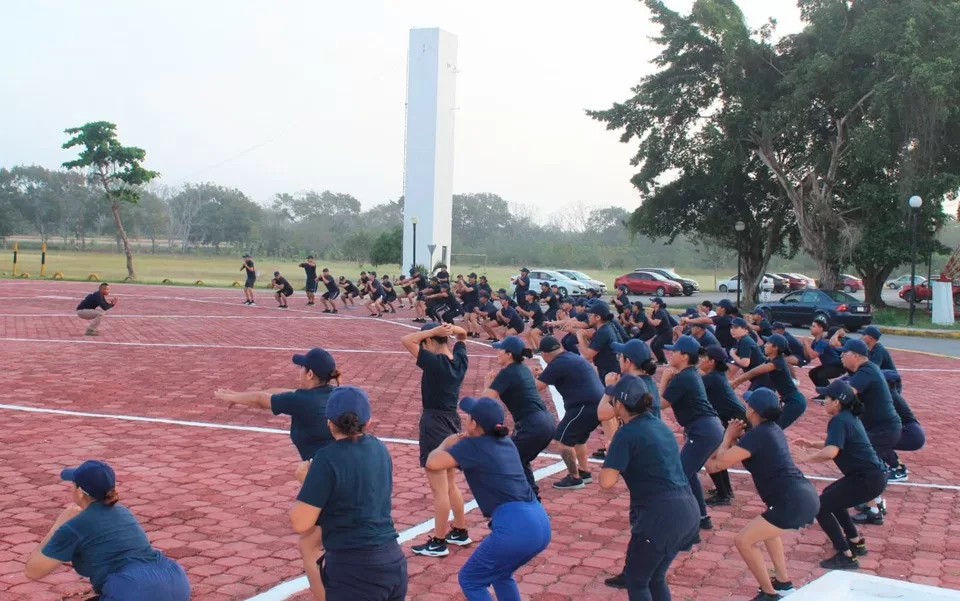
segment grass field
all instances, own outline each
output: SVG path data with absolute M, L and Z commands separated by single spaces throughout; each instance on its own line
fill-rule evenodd
M 896 307 L 886 307 L 881 309 L 874 309 L 873 314 L 873 324 L 878 325 L 895 326 L 902 327 L 907 325 L 909 321 L 909 310 Z M 913 327 L 925 329 L 960 330 L 960 322 L 944 325 L 932 323 L 929 309 L 927 303 L 921 303 L 916 306 Z
M 235 256 L 211 257 L 181 256 L 165 254 L 140 254 L 135 256 L 135 267 L 139 283 L 162 283 L 166 278 L 175 284 L 192 285 L 199 279 L 209 286 L 229 286 L 244 279 L 241 269 L 241 259 Z M 49 279 L 55 272 L 62 272 L 66 280 L 86 280 L 92 272 L 104 281 L 122 281 L 127 275 L 124 255 L 117 253 L 88 253 L 48 252 L 46 275 Z M 253 257 L 261 274 L 258 285 L 267 285 L 273 271 L 278 270 L 295 284 L 302 279 L 303 271 L 297 266 L 300 261 Z M 356 263 L 332 261 L 326 262 L 320 261 L 318 268 L 328 267 L 336 277 L 343 275 L 354 280 L 360 271 L 374 269 L 381 275 L 397 275 L 400 269 L 398 265 L 363 266 L 359 268 Z M 502 266 L 488 266 L 485 273 L 494 289 L 501 287 L 510 288 L 510 277 L 516 275 L 521 266 L 514 267 Z M 18 271 L 29 273 L 32 278 L 40 277 L 40 253 L 32 251 L 19 252 Z M 589 275 L 607 284 L 608 291 L 612 291 L 614 280 L 626 270 L 610 271 L 580 269 Z M 682 270 L 682 275 L 698 280 L 703 290 L 715 290 L 713 273 Z M 483 265 L 463 263 L 451 265 L 452 275 L 465 274 L 474 271 L 483 276 Z M 12 250 L 0 268 L 0 272 L 9 277 L 12 273 Z M 535 265 L 526 265 L 532 269 L 549 267 Z

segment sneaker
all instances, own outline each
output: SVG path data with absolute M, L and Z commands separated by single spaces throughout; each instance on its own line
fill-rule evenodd
M 338 314 L 338 311 L 335 309 L 331 311 L 331 314 Z
M 591 472 L 579 470 L 579 476 L 585 485 L 586 484 L 592 483 L 592 476 Z
M 856 511 L 861 513 L 865 512 L 869 510 L 869 504 L 861 504 L 853 507 Z M 886 515 L 887 512 L 885 504 L 885 501 L 881 500 L 878 504 L 877 508 L 878 508 L 881 514 Z
M 905 466 L 901 465 L 891 469 L 887 471 L 887 477 L 888 481 L 904 481 L 908 480 L 908 472 Z
M 820 562 L 819 565 L 823 568 L 829 570 L 857 570 L 860 566 L 856 557 L 850 557 L 840 552 L 838 552 L 833 556 Z
M 251 301 L 250 300 L 249 305 L 254 306 L 256 305 L 255 301 Z
M 705 505 L 714 507 L 719 506 L 727 506 L 731 505 L 732 501 L 731 497 L 727 496 L 713 495 L 715 496 L 710 497 L 705 500 Z
M 246 300 L 242 303 L 249 306 L 250 302 L 249 300 Z
M 430 537 L 426 543 L 422 545 L 413 546 L 412 550 L 415 554 L 433 557 L 441 557 L 449 555 L 446 540 Z
M 470 544 L 474 541 L 469 537 L 467 529 L 461 529 L 453 527 L 445 538 L 445 543 L 461 546 L 465 546 Z
M 602 460 L 606 458 L 606 448 L 600 448 L 592 454 L 591 457 L 595 459 Z
M 97 331 L 86 331 L 85 334 L 87 336 L 99 336 L 99 332 Z
M 580 489 L 584 488 L 584 483 L 582 479 L 578 477 L 576 478 L 568 474 L 565 477 L 558 481 L 553 483 L 553 487 L 559 489 Z
M 847 541 L 850 549 L 856 557 L 860 557 L 867 556 L 868 552 L 866 546 L 865 538 L 860 542 L 856 542 L 849 540 Z
M 872 508 L 856 514 L 851 517 L 854 523 L 862 525 L 882 525 L 884 522 L 884 518 L 882 513 L 876 509 Z
M 771 580 L 772 585 L 776 592 L 782 596 L 790 593 L 794 591 L 794 586 L 791 581 L 783 582 L 777 580 L 774 576 Z
M 770 594 L 766 593 L 761 590 L 751 601 L 777 601 L 783 598 L 778 594 Z
M 331 311 L 330 309 L 326 309 L 321 312 L 327 314 L 331 313 Z
M 617 589 L 626 589 L 625 575 L 621 573 L 617 575 L 604 580 L 604 584 L 609 587 Z
M 702 530 L 712 530 L 713 528 L 712 520 L 709 516 L 705 516 L 700 519 L 700 523 L 699 528 Z

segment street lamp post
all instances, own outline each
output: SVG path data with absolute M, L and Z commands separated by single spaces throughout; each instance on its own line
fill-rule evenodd
M 915 281 L 916 275 L 916 251 L 917 239 L 918 211 L 922 204 L 922 198 L 919 196 L 912 196 L 908 201 L 912 223 L 911 267 L 911 284 L 912 284 L 910 301 L 909 318 L 908 322 L 910 326 L 914 325 L 917 286 Z
M 416 258 L 417 234 L 417 225 L 419 220 L 417 216 L 411 217 L 412 231 L 412 236 L 413 248 L 412 253 L 413 265 L 411 265 L 411 268 L 416 268 L 418 264 Z
M 929 300 L 929 306 L 932 307 L 932 257 L 934 245 L 933 243 L 936 232 L 936 224 L 932 221 L 928 227 L 930 233 L 931 243 L 930 250 L 928 256 L 928 271 L 927 286 L 930 288 L 931 292 Z
M 737 290 L 737 298 L 736 305 L 739 309 L 741 302 L 741 290 L 743 285 L 742 264 L 742 233 L 746 227 L 745 223 L 742 221 L 737 221 L 735 225 L 735 229 L 737 233 L 738 261 Z

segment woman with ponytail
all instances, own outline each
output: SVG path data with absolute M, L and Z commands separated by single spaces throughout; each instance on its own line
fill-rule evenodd
M 392 480 L 392 460 L 384 443 L 363 431 L 371 418 L 369 398 L 363 390 L 352 386 L 339 386 L 330 395 L 325 408 L 325 418 L 335 441 L 318 451 L 307 469 L 298 469 L 296 475 L 302 485 L 290 517 L 294 531 L 304 537 L 317 530 L 322 530 L 323 555 L 316 562 L 318 578 L 306 573 L 315 599 L 330 601 L 404 601 L 407 589 L 407 561 L 399 545 L 391 514 Z
M 764 347 L 764 356 L 766 361 L 746 371 L 730 383 L 734 389 L 746 381 L 753 381 L 751 389 L 756 388 L 756 382 L 763 382 L 765 378 L 778 393 L 782 402 L 781 413 L 778 423 L 781 429 L 785 429 L 791 425 L 805 412 L 807 403 L 805 396 L 797 389 L 797 384 L 793 379 L 791 366 L 786 359 L 790 354 L 788 340 L 778 333 L 767 337 Z M 750 340 L 744 336 L 741 340 Z
M 826 412 L 831 418 L 827 426 L 827 436 L 825 441 L 798 439 L 794 443 L 801 448 L 817 450 L 804 459 L 808 462 L 820 462 L 833 461 L 844 476 L 827 486 L 820 496 L 820 511 L 816 519 L 833 544 L 837 554 L 819 563 L 824 569 L 859 569 L 858 557 L 867 555 L 865 539 L 860 534 L 848 510 L 880 496 L 886 487 L 887 477 L 884 466 L 874 449 L 859 417 L 863 410 L 863 404 L 849 384 L 838 379 L 823 389 Z
M 25 575 L 32 580 L 44 578 L 64 563 L 70 562 L 77 573 L 88 578 L 99 601 L 187 601 L 190 597 L 190 585 L 182 567 L 151 546 L 145 533 L 131 512 L 119 503 L 114 470 L 102 461 L 89 460 L 77 467 L 64 469 L 61 473 L 62 480 L 72 482 L 71 505 L 62 512 L 47 535 L 27 559 Z
M 523 362 L 525 358 L 532 358 L 532 351 L 526 347 L 523 340 L 515 336 L 509 336 L 492 346 L 498 350 L 497 361 L 502 368 L 490 372 L 487 376 L 483 396 L 501 400 L 511 415 L 514 422 L 513 442 L 518 451 L 528 482 L 539 500 L 539 489 L 536 484 L 531 466 L 532 461 L 549 446 L 556 429 L 555 419 L 548 411 L 539 393 L 533 373 Z
M 460 409 L 467 414 L 465 433 L 450 435 L 428 458 L 426 466 L 431 478 L 444 478 L 446 472 L 460 468 L 484 517 L 490 519 L 491 534 L 484 539 L 460 570 L 459 583 L 467 601 L 490 601 L 491 597 L 488 588 L 492 586 L 498 601 L 520 601 L 521 596 L 513 574 L 547 547 L 551 539 L 551 527 L 546 511 L 537 500 L 529 483 L 516 446 L 508 436 L 503 408 L 493 399 L 464 397 L 460 403 Z
M 701 349 L 698 366 L 708 401 L 716 410 L 723 428 L 726 429 L 732 420 L 740 420 L 747 424 L 745 408 L 738 398 L 727 377 L 728 367 L 726 351 L 720 345 L 712 345 Z M 714 494 L 704 500 L 707 506 L 730 506 L 734 495 L 728 469 L 709 474 L 716 488 Z

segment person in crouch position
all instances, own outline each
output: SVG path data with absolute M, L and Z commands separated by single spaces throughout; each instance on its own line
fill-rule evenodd
M 118 300 L 115 296 L 109 300 L 106 300 L 110 293 L 109 283 L 104 282 L 99 285 L 98 290 L 86 296 L 79 304 L 76 309 L 79 318 L 90 322 L 86 330 L 85 335 L 90 336 L 98 336 L 99 332 L 98 327 L 106 312 L 116 306 Z

